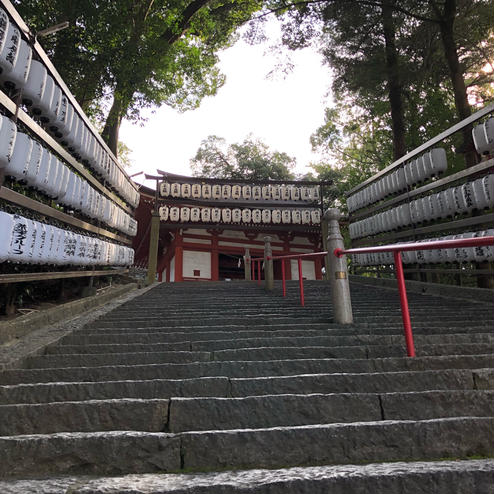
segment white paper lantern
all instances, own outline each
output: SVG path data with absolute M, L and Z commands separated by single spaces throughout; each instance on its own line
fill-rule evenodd
M 240 199 L 242 195 L 242 187 L 239 185 L 233 185 L 232 188 L 232 198 L 238 200 L 236 199 Z
M 262 222 L 265 224 L 271 223 L 271 210 L 267 209 L 263 209 L 262 212 Z
M 310 210 L 304 209 L 301 213 L 301 218 L 302 224 L 310 224 L 311 217 L 310 214 Z
M 242 186 L 242 197 L 246 200 L 250 200 L 252 195 L 251 186 L 247 185 L 243 185 L 245 186 Z
M 266 186 L 262 186 L 261 190 L 262 198 L 265 200 L 269 200 L 271 197 L 270 190 L 270 186 L 268 185 L 264 185 Z
M 231 210 L 228 208 L 223 208 L 221 212 L 222 220 L 225 223 L 230 223 L 231 221 Z
M 252 215 L 252 213 L 250 209 L 243 209 L 242 212 L 242 222 L 246 224 L 247 224 L 251 223 Z
M 170 220 L 174 222 L 178 222 L 180 218 L 180 210 L 179 208 L 174 206 L 170 208 Z
M 272 211 L 272 221 L 274 224 L 278 224 L 281 223 L 281 210 L 277 209 L 276 209 Z
M 232 210 L 232 222 L 235 223 L 240 223 L 242 220 L 242 211 L 238 208 L 236 208 Z
M 202 222 L 207 223 L 211 221 L 211 209 L 206 207 L 201 209 L 201 218 Z
M 182 207 L 180 210 L 180 221 L 183 223 L 189 222 L 190 218 L 190 208 L 186 207 Z
M 191 192 L 191 185 L 186 183 L 181 185 L 181 196 L 184 198 L 190 198 Z
M 300 190 L 299 188 L 295 186 L 291 186 L 290 195 L 290 196 L 292 200 L 296 201 L 300 200 Z
M 277 200 L 278 200 L 281 198 L 280 187 L 279 185 L 271 185 L 270 187 L 271 191 L 271 195 L 272 199 Z
M 192 197 L 196 199 L 200 198 L 201 196 L 201 185 L 199 184 L 192 184 L 191 193 Z
M 167 221 L 169 217 L 169 207 L 167 206 L 163 206 L 159 208 L 160 220 L 163 221 Z
M 209 184 L 203 184 L 202 187 L 202 197 L 205 199 L 210 199 L 211 197 L 211 185 Z
M 212 198 L 217 200 L 221 198 L 222 189 L 220 184 L 214 184 L 212 187 Z
M 160 195 L 163 197 L 167 197 L 169 196 L 171 191 L 171 187 L 170 183 L 166 182 L 161 182 L 160 185 Z
M 282 200 L 289 200 L 290 198 L 290 190 L 289 186 L 282 185 L 280 188 L 280 195 Z
M 301 215 L 300 210 L 292 210 L 292 223 L 296 224 L 300 224 L 301 222 Z
M 282 210 L 282 222 L 283 224 L 287 224 L 291 223 L 291 211 L 289 210 Z
M 320 210 L 313 210 L 311 213 L 311 220 L 313 224 L 319 224 L 321 219 L 321 214 Z
M 199 208 L 195 207 L 194 206 L 191 210 L 190 218 L 192 222 L 199 222 L 201 218 L 201 213 Z
M 231 195 L 231 185 L 227 184 L 226 184 L 222 186 L 222 196 L 221 194 L 222 199 L 226 200 L 230 199 Z
M 260 200 L 262 196 L 261 193 L 261 187 L 259 186 L 253 186 L 252 189 L 252 199 L 256 200 Z
M 261 210 L 257 209 L 253 209 L 255 210 L 252 210 L 252 222 L 256 224 L 261 223 L 262 217 Z
M 9 21 L 5 42 L 0 53 L 0 66 L 3 78 L 7 77 L 13 70 L 17 60 L 21 42 L 21 36 L 19 31 L 15 24 Z
M 7 261 L 9 259 L 10 249 L 12 238 L 12 232 L 14 225 L 14 217 L 6 212 L 0 211 L 0 232 L 2 232 L 0 236 L 0 263 Z
M 212 208 L 211 213 L 211 221 L 215 223 L 219 223 L 221 220 L 221 209 L 219 208 Z
M 175 198 L 176 198 L 180 197 L 181 193 L 181 187 L 179 183 L 172 183 L 171 186 L 171 196 Z
M 10 159 L 5 168 L 5 173 L 19 180 L 23 180 L 30 162 L 33 144 L 33 140 L 26 134 L 21 132 L 17 132 L 14 148 Z

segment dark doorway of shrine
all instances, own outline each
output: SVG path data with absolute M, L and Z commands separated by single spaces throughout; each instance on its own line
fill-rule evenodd
M 245 273 L 244 271 L 243 256 L 239 254 L 235 254 L 219 253 L 218 265 L 219 271 L 219 280 L 232 279 L 244 279 Z

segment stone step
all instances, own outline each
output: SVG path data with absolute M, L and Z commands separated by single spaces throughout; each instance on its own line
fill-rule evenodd
M 394 345 L 403 343 L 404 335 L 362 335 L 340 336 L 301 336 L 287 337 L 281 336 L 207 340 L 203 341 L 193 338 L 194 335 L 188 335 L 188 339 L 182 342 L 168 343 L 142 343 L 124 344 L 120 343 L 92 345 L 54 345 L 46 349 L 46 355 L 79 354 L 113 353 L 142 352 L 153 351 L 157 352 L 178 351 L 213 351 L 226 349 L 277 346 L 344 346 L 382 344 Z M 461 333 L 459 334 L 437 335 L 416 335 L 414 339 L 416 344 L 425 344 L 494 343 L 494 336 L 487 333 L 479 333 L 467 334 Z
M 343 335 L 354 334 L 352 330 L 327 330 L 323 329 L 319 330 L 308 329 L 278 330 L 239 330 L 239 326 L 228 326 L 223 330 L 219 330 L 190 332 L 184 331 L 169 332 L 168 328 L 156 331 L 157 328 L 152 329 L 150 333 L 146 330 L 133 332 L 128 331 L 124 332 L 117 332 L 95 331 L 87 334 L 85 333 L 76 332 L 61 339 L 56 343 L 63 345 L 94 345 L 120 343 L 124 344 L 145 343 L 155 344 L 181 343 L 192 338 L 200 340 L 217 340 L 226 339 L 234 334 L 241 338 L 270 337 L 290 337 Z
M 456 494 L 490 494 L 493 490 L 492 475 L 494 459 L 458 460 L 450 461 L 374 463 L 363 465 L 350 464 L 333 466 L 297 467 L 274 470 L 263 469 L 241 470 L 226 472 L 175 474 L 147 474 L 105 477 L 56 477 L 45 481 L 40 479 L 0 481 L 0 491 L 4 494 L 100 494 L 236 494 L 282 494 L 291 493 L 324 494 L 376 493 L 385 494 L 409 493 L 418 494 L 452 494 L 452 485 Z
M 9 369 L 0 373 L 0 385 L 30 383 L 87 381 L 92 382 L 98 381 L 168 379 L 183 379 L 199 377 L 225 376 L 230 377 L 253 377 L 344 372 L 360 373 L 414 370 L 426 370 L 456 368 L 494 368 L 494 359 L 491 353 L 483 355 L 464 355 L 406 358 L 362 359 L 307 359 L 251 361 L 218 361 L 177 364 L 119 365 L 95 367 L 79 367 L 36 369 Z
M 164 431 L 167 424 L 169 400 L 157 399 L 146 400 L 138 399 L 120 399 L 116 400 L 94 400 L 75 402 L 68 401 L 64 402 L 41 404 L 26 404 L 0 405 L 0 435 L 4 436 L 32 434 L 47 434 L 57 432 L 89 432 L 123 430 L 158 432 Z
M 379 328 L 333 328 L 325 329 L 325 325 L 301 325 L 291 326 L 299 329 L 278 329 L 286 326 L 267 326 L 263 328 L 249 329 L 244 326 L 232 326 L 222 327 L 188 331 L 184 327 L 176 328 L 181 330 L 169 332 L 169 328 L 129 328 L 125 330 L 111 329 L 76 331 L 57 341 L 57 345 L 82 345 L 115 344 L 176 343 L 193 340 L 202 341 L 231 339 L 233 332 L 238 339 L 262 338 L 324 337 L 328 337 L 395 336 L 403 338 L 403 327 Z M 430 327 L 422 328 L 413 327 L 414 337 L 442 335 L 446 338 L 453 338 L 459 335 L 475 338 L 480 334 L 491 335 L 492 329 L 489 325 L 481 328 L 434 328 Z
M 155 317 L 122 318 L 110 320 L 103 319 L 92 322 L 89 327 L 96 328 L 107 328 L 118 327 L 122 325 L 140 327 L 160 326 L 165 320 L 167 326 L 173 327 L 185 325 L 192 326 L 208 326 L 221 324 L 222 316 L 216 311 L 194 315 L 188 315 L 182 311 L 179 315 L 173 316 L 166 315 Z M 301 319 L 305 322 L 333 322 L 332 312 L 314 311 L 300 311 L 287 314 L 287 311 L 281 310 L 277 312 L 265 312 L 253 311 L 252 313 L 243 315 L 231 314 L 224 318 L 224 324 L 250 324 L 253 320 L 266 324 L 271 323 L 280 324 L 285 323 L 289 324 Z M 421 324 L 439 322 L 444 325 L 449 323 L 453 324 L 483 322 L 492 318 L 491 314 L 472 313 L 469 318 L 468 313 L 461 316 L 452 314 L 450 310 L 435 310 L 432 314 L 427 311 L 418 312 L 411 310 L 411 319 L 413 324 Z M 385 322 L 399 324 L 402 320 L 401 312 L 376 314 L 375 309 L 366 313 L 355 311 L 354 318 L 357 324 L 364 321 L 369 325 Z
M 69 401 L 105 400 L 126 398 L 135 399 L 168 399 L 174 397 L 240 397 L 282 394 L 339 393 L 360 393 L 365 392 L 380 393 L 437 390 L 494 390 L 494 369 L 447 369 L 441 370 L 365 373 L 306 374 L 289 376 L 269 376 L 257 378 L 230 378 L 223 376 L 176 379 L 124 380 L 91 382 L 62 382 L 27 384 L 0 386 L 0 402 L 5 404 L 42 403 Z
M 72 474 L 108 474 L 192 471 L 211 471 L 223 469 L 254 468 L 271 468 L 307 465 L 342 464 L 367 462 L 372 457 L 374 462 L 395 461 L 412 461 L 422 459 L 435 460 L 490 455 L 494 437 L 493 419 L 480 417 L 463 417 L 413 421 L 388 421 L 267 428 L 175 433 L 152 433 L 129 431 L 81 433 L 58 433 L 47 435 L 27 435 L 0 437 L 1 462 L 0 475 L 4 477 Z
M 0 436 L 65 432 L 88 432 L 126 430 L 157 432 L 175 432 L 262 428 L 387 420 L 417 420 L 448 417 L 491 416 L 494 410 L 494 391 L 450 391 L 436 391 L 382 394 L 364 393 L 324 394 L 287 394 L 256 396 L 240 398 L 181 398 L 144 400 L 140 399 L 96 400 L 39 404 L 0 405 Z
M 95 367 L 111 365 L 136 365 L 217 361 L 255 361 L 289 359 L 308 359 L 341 358 L 352 359 L 397 357 L 406 355 L 405 345 L 377 345 L 357 346 L 276 346 L 237 348 L 213 351 L 179 351 L 83 354 L 51 355 L 46 355 L 27 358 L 24 363 L 26 369 L 35 369 L 69 367 Z M 488 343 L 429 345 L 415 343 L 416 355 L 425 356 L 458 355 L 467 355 L 486 354 L 492 350 L 492 344 Z
M 222 320 L 217 313 L 213 313 L 208 316 L 204 316 L 196 318 L 191 318 L 183 317 L 174 319 L 168 318 L 142 319 L 119 321 L 96 321 L 90 324 L 90 328 L 119 328 L 124 322 L 127 327 L 152 327 L 158 325 L 169 327 L 179 327 L 185 325 L 189 327 L 198 326 L 221 326 Z M 240 324 L 249 325 L 259 317 L 264 325 L 273 323 L 276 324 L 290 324 L 299 319 L 306 323 L 318 323 L 331 322 L 331 318 L 327 316 L 301 316 L 279 317 L 275 316 L 271 317 L 260 314 L 253 313 L 251 317 L 228 317 L 223 321 L 227 324 Z
M 448 391 L 417 392 L 380 394 L 366 393 L 321 394 L 307 394 L 303 395 L 291 394 L 252 396 L 241 398 L 172 398 L 170 404 L 168 431 L 173 432 L 198 431 L 232 429 L 250 429 L 291 426 L 387 420 L 419 420 L 437 418 L 468 416 L 492 417 L 494 410 L 494 391 Z

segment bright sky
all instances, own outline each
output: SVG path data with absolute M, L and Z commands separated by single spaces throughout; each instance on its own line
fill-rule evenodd
M 133 165 L 128 174 L 143 171 L 154 175 L 157 168 L 174 173 L 190 175 L 190 160 L 195 154 L 202 140 L 212 134 L 225 138 L 228 144 L 240 142 L 251 133 L 269 146 L 271 150 L 285 152 L 297 160 L 297 172 L 305 172 L 310 161 L 316 161 L 318 156 L 311 152 L 309 137 L 323 122 L 324 108 L 330 105 L 328 94 L 331 78 L 329 69 L 322 65 L 321 56 L 309 49 L 289 53 L 294 69 L 286 77 L 280 74 L 267 78 L 280 58 L 266 50 L 275 43 L 279 28 L 272 22 L 269 27 L 270 41 L 266 44 L 252 46 L 240 40 L 233 46 L 220 54 L 220 69 L 226 76 L 226 82 L 216 96 L 203 100 L 199 109 L 181 114 L 165 106 L 156 110 L 154 114 L 146 112 L 147 121 L 143 127 L 126 122 L 122 124 L 120 138 L 133 151 L 131 157 Z M 135 180 L 143 183 L 142 175 Z

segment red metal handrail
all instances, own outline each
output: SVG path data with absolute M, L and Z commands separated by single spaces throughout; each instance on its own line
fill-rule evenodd
M 252 277 L 253 281 L 256 281 L 254 269 L 253 267 L 255 262 L 257 262 L 259 267 L 261 261 L 268 260 L 281 260 L 282 276 L 283 297 L 286 297 L 286 284 L 285 261 L 287 259 L 298 259 L 299 289 L 301 306 L 305 306 L 304 289 L 302 271 L 302 259 L 312 257 L 324 256 L 328 254 L 328 252 L 324 252 L 295 254 L 280 256 L 268 256 L 265 258 L 251 258 Z M 260 271 L 257 281 L 260 285 Z
M 494 236 L 473 238 L 445 240 L 441 240 L 419 243 L 421 242 L 391 244 L 382 246 L 368 247 L 349 249 L 334 249 L 334 255 L 340 257 L 346 254 L 353 254 L 383 252 L 393 252 L 396 275 L 398 286 L 402 316 L 408 357 L 415 357 L 415 350 L 407 297 L 401 253 L 405 251 L 429 250 L 447 248 L 485 246 L 494 244 Z
M 407 351 L 407 356 L 411 357 L 415 357 L 415 350 L 407 297 L 404 276 L 401 252 L 407 251 L 428 250 L 445 248 L 466 247 L 472 247 L 494 245 L 494 237 L 491 236 L 473 238 L 431 241 L 420 243 L 421 242 L 390 244 L 382 246 L 367 247 L 350 249 L 336 249 L 332 252 L 335 256 L 340 257 L 346 254 L 354 254 L 384 252 L 393 252 L 395 268 L 399 294 Z M 286 297 L 286 291 L 285 268 L 284 261 L 287 259 L 298 259 L 300 300 L 303 307 L 305 303 L 301 261 L 305 258 L 324 256 L 328 254 L 328 251 L 312 253 L 296 254 L 281 256 L 269 256 L 265 258 L 251 258 L 252 265 L 253 281 L 255 281 L 254 261 L 258 263 L 258 284 L 260 284 L 260 262 L 266 260 L 282 260 L 282 268 L 283 296 Z

